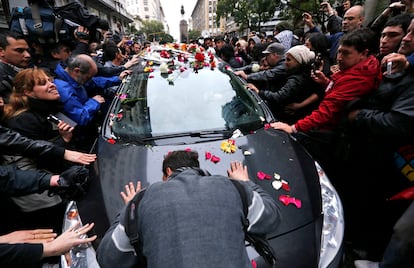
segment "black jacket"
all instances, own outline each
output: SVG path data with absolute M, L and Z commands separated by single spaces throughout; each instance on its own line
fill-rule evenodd
M 319 102 L 322 100 L 324 94 L 324 90 L 310 78 L 310 66 L 308 65 L 289 73 L 286 83 L 278 90 L 273 92 L 268 90 L 262 90 L 259 92 L 259 96 L 266 100 L 277 118 L 278 119 L 289 123 L 293 123 L 309 114 L 318 107 Z M 284 109 L 288 104 L 301 102 L 314 93 L 316 93 L 319 97 L 319 101 L 303 108 L 297 111 L 295 115 L 287 115 L 284 111 Z
M 42 258 L 43 252 L 43 244 L 4 244 L 0 243 L 0 267 L 26 268 L 39 267 L 37 266 Z
M 23 112 L 7 120 L 5 125 L 9 128 L 18 132 L 25 137 L 35 140 L 46 140 L 51 142 L 58 146 L 65 148 L 67 144 L 61 136 L 57 128 L 46 119 L 49 114 L 54 114 L 63 110 L 63 104 L 58 101 L 48 101 L 30 98 L 28 98 L 29 110 Z M 38 169 L 46 169 L 52 172 L 61 172 L 63 163 L 62 159 L 54 158 L 56 159 L 50 159 L 50 157 L 38 157 L 35 162 Z M 28 160 L 23 160 L 19 157 L 15 159 L 13 160 L 9 160 L 8 164 L 10 164 L 14 161 L 26 161 Z
M 377 91 L 375 91 L 368 97 L 353 105 L 353 109 L 361 109 L 352 125 L 352 129 L 360 138 L 364 138 L 368 141 L 381 145 L 381 149 L 385 147 L 393 150 L 397 147 L 414 141 L 414 75 L 411 71 L 410 73 L 399 74 L 388 77 L 385 76 Z
M 50 188 L 50 179 L 52 175 L 48 173 L 36 170 L 19 170 L 12 166 L 6 165 L 2 165 L 0 168 L 0 194 L 5 195 L 10 195 L 14 196 L 25 195 L 35 193 L 40 193 Z
M 12 92 L 13 84 L 13 80 L 16 74 L 17 74 L 17 70 L 13 69 L 10 65 L 6 64 L 7 63 L 0 62 L 0 80 L 1 78 L 0 85 L 0 97 L 4 98 L 5 103 L 9 103 L 8 102 L 9 97 Z
M 32 140 L 25 137 L 16 132 L 2 126 L 0 126 L 0 152 L 3 154 L 16 154 L 23 155 L 29 157 L 36 157 L 43 156 L 51 159 L 56 158 L 64 159 L 63 158 L 66 149 L 56 146 L 51 143 L 46 141 L 36 140 Z
M 286 83 L 286 79 L 287 75 L 285 67 L 285 60 L 283 59 L 278 62 L 276 66 L 275 66 L 270 69 L 257 72 L 248 74 L 247 77 L 247 82 L 253 83 L 257 88 L 264 90 L 276 91 L 282 87 Z

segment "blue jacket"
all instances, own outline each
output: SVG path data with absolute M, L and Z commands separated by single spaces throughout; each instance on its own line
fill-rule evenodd
M 83 126 L 87 125 L 93 118 L 95 114 L 99 111 L 101 104 L 88 96 L 88 92 L 93 92 L 97 90 L 102 90 L 109 87 L 119 85 L 121 81 L 118 76 L 108 77 L 93 77 L 92 80 L 83 85 L 81 85 L 77 82 L 65 71 L 63 67 L 59 64 L 55 69 L 56 77 L 54 81 L 60 94 L 60 98 L 64 105 L 64 110 L 66 115 L 80 125 Z

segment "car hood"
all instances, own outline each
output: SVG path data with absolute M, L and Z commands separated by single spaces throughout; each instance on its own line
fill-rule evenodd
M 276 233 L 270 234 L 273 238 L 306 225 L 320 217 L 322 209 L 319 179 L 314 162 L 304 149 L 286 133 L 271 129 L 266 130 L 262 129 L 251 134 L 239 137 L 234 139 L 237 150 L 233 153 L 225 153 L 221 148 L 222 142 L 227 140 L 205 140 L 201 139 L 196 143 L 155 146 L 148 145 L 144 146 L 134 144 L 110 143 L 102 137 L 99 138 L 97 149 L 98 159 L 95 165 L 96 174 L 99 178 L 104 202 L 104 208 L 109 221 L 113 220 L 123 206 L 120 194 L 127 182 L 141 180 L 143 188 L 154 182 L 162 181 L 162 161 L 169 151 L 190 149 L 199 152 L 200 167 L 207 170 L 212 174 L 220 174 L 226 176 L 231 161 L 241 161 L 247 165 L 250 179 L 270 193 L 280 205 L 282 218 L 281 223 Z M 271 186 L 276 174 L 288 183 L 290 190 L 282 189 L 277 190 Z M 285 205 L 279 199 L 283 194 L 300 200 L 301 206 L 297 207 L 293 204 Z M 258 173 L 270 175 L 270 179 L 260 179 Z M 216 163 L 212 161 L 213 155 L 220 160 Z

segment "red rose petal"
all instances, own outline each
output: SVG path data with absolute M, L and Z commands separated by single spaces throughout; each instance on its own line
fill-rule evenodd
M 301 208 L 301 204 L 302 206 L 301 201 L 301 200 L 294 198 L 295 199 L 291 202 L 298 208 Z
M 211 161 L 214 163 L 218 163 L 220 160 L 220 158 L 214 155 L 211 157 Z
M 207 160 L 211 159 L 212 155 L 211 153 L 207 151 L 206 153 L 205 151 L 205 159 Z
M 290 191 L 290 185 L 289 187 L 288 183 L 282 182 L 282 189 L 284 189 L 286 191 Z
M 262 180 L 266 179 L 267 180 L 271 179 L 271 176 L 261 171 L 258 171 L 257 174 L 257 178 L 260 180 Z
M 253 268 L 257 268 L 257 264 L 255 260 L 251 260 L 251 263 Z
M 281 201 L 284 205 L 288 206 L 286 205 L 292 204 L 296 206 L 297 208 L 301 208 L 301 200 L 298 199 L 290 196 L 288 195 L 280 195 L 279 197 L 279 201 Z

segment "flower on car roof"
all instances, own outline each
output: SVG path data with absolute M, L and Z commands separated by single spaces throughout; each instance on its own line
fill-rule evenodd
M 154 70 L 152 67 L 148 66 L 147 65 L 144 69 L 145 74 L 146 73 L 153 72 Z
M 162 50 L 160 53 L 160 57 L 163 58 L 167 58 L 168 60 L 171 56 L 166 50 Z
M 160 67 L 159 68 L 161 74 L 164 74 L 169 72 L 169 68 L 167 63 L 161 63 Z
M 204 62 L 205 58 L 204 53 L 199 52 L 195 54 L 195 57 L 196 61 L 200 62 Z

